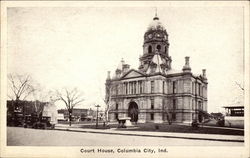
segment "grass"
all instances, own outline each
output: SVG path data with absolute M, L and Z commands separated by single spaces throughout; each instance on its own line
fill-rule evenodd
M 111 128 L 117 128 L 116 131 L 117 130 L 138 131 L 142 131 L 161 132 L 167 132 L 186 133 L 190 133 L 209 134 L 213 134 L 232 135 L 238 135 L 243 136 L 245 131 L 241 130 L 226 129 L 218 128 L 200 127 L 197 129 L 195 129 L 190 126 L 182 125 L 178 125 L 174 124 L 170 125 L 166 123 L 161 123 L 163 124 L 157 123 L 139 123 L 135 126 L 138 128 L 118 128 L 117 129 L 118 125 L 116 124 L 110 124 L 109 127 Z M 81 128 L 91 128 L 95 129 L 96 128 L 95 124 L 89 124 L 85 125 L 83 124 L 78 126 Z M 107 129 L 105 126 L 104 128 L 102 123 L 101 122 L 98 127 L 98 129 Z
M 186 133 L 192 133 L 209 134 L 213 134 L 232 135 L 239 135 L 243 136 L 244 135 L 244 131 L 243 130 L 225 129 L 221 128 L 203 127 L 201 126 L 197 129 L 192 128 L 191 126 L 179 125 L 174 124 L 170 125 L 166 123 L 139 123 L 135 126 L 138 128 L 125 128 L 127 129 L 122 128 L 118 128 L 117 129 L 118 125 L 117 123 L 113 124 L 109 124 L 109 128 L 103 126 L 103 122 L 99 122 L 98 127 L 98 129 L 102 129 L 117 128 L 116 130 L 138 131 L 142 131 L 161 132 L 167 132 Z M 77 128 L 85 128 L 96 129 L 96 122 L 94 121 L 81 121 L 79 122 L 72 122 L 72 125 L 77 125 Z M 66 121 L 62 122 L 61 121 L 58 123 L 63 124 L 68 124 L 70 123 Z M 208 126 L 208 127 L 210 122 L 204 125 Z M 158 125 L 158 129 L 157 127 Z
M 133 131 L 152 131 L 165 132 L 169 132 L 186 133 L 194 133 L 211 134 L 215 134 L 232 135 L 244 135 L 244 131 L 240 130 L 226 129 L 218 128 L 200 127 L 198 129 L 194 129 L 194 128 L 190 126 L 171 124 L 173 125 L 163 124 L 158 124 L 148 123 L 146 124 L 140 124 L 136 125 L 140 128 L 132 129 L 130 130 Z M 158 126 L 158 130 L 157 131 L 156 126 Z

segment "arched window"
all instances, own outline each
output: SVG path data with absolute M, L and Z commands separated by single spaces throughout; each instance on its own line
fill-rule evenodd
M 152 53 L 152 47 L 151 44 L 148 48 L 148 53 Z
M 156 47 L 159 52 L 161 50 L 161 46 L 160 45 L 156 45 L 158 46 Z

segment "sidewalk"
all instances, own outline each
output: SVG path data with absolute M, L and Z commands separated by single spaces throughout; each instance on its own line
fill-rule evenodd
M 225 129 L 236 130 L 243 131 L 245 130 L 241 128 L 227 127 L 221 127 L 211 126 L 200 124 L 201 127 L 216 128 L 219 129 Z M 177 123 L 175 124 L 181 125 L 190 126 L 190 125 L 182 123 Z
M 225 135 L 213 134 L 207 134 L 187 133 L 183 133 L 163 132 L 159 132 L 139 131 L 128 131 L 125 129 L 121 129 L 117 130 L 116 128 L 106 129 L 98 129 L 82 128 L 78 128 L 80 127 L 76 125 L 72 125 L 70 128 L 68 125 L 58 124 L 57 126 L 56 124 L 55 130 L 69 131 L 76 132 L 96 133 L 105 134 L 123 135 L 136 136 L 156 137 L 169 138 L 174 138 L 187 139 L 200 140 L 219 141 L 241 142 L 244 142 L 244 136 Z

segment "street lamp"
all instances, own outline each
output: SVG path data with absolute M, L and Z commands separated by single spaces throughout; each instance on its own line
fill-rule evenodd
M 96 116 L 97 114 L 96 119 L 96 129 L 98 126 L 98 108 L 101 106 L 99 105 L 94 106 L 97 107 L 97 112 Z

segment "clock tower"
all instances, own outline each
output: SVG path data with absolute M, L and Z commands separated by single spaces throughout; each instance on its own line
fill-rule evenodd
M 169 50 L 168 52 L 169 46 L 168 39 L 168 35 L 166 30 L 162 24 L 159 20 L 159 19 L 156 14 L 156 16 L 153 19 L 153 20 L 148 27 L 147 30 L 144 35 L 143 51 L 143 55 L 140 58 L 140 63 L 139 70 L 146 72 L 148 68 L 149 67 L 153 57 L 157 54 L 160 55 L 160 56 L 162 60 L 161 68 L 166 71 L 170 69 L 171 69 L 171 63 L 172 61 L 170 56 L 169 55 Z

